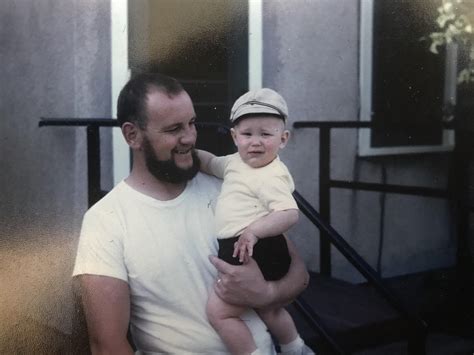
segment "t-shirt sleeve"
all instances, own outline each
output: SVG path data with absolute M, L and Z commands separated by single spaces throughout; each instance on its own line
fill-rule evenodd
M 288 176 L 282 175 L 267 177 L 265 181 L 261 181 L 256 191 L 256 193 L 259 199 L 267 208 L 270 212 L 292 209 L 298 209 L 297 204 L 292 194 L 294 188 L 292 182 Z
M 106 276 L 117 278 L 128 282 L 127 272 L 124 260 L 123 239 L 123 232 L 117 218 L 112 211 L 109 213 L 99 213 L 90 209 L 85 215 L 83 221 L 80 235 L 73 276 L 84 274 L 88 274 Z
M 210 172 L 215 176 L 219 178 L 223 179 L 224 177 L 225 170 L 230 158 L 230 156 L 215 156 L 210 160 L 209 165 Z

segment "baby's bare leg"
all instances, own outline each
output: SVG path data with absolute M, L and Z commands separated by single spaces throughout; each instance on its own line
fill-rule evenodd
M 287 311 L 283 308 L 275 308 L 277 309 L 263 310 L 257 310 L 257 312 L 264 322 L 270 331 L 273 336 L 278 340 L 279 344 L 287 344 L 291 342 L 296 339 L 298 335 L 296 327 L 291 317 Z
M 207 315 L 210 323 L 217 332 L 232 354 L 250 354 L 258 349 L 257 348 L 252 335 L 244 322 L 238 317 L 248 308 L 231 305 L 226 303 L 215 294 L 214 290 L 212 290 L 209 297 L 206 309 Z

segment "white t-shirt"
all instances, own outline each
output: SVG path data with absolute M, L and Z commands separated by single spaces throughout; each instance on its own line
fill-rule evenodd
M 277 157 L 268 165 L 258 168 L 254 168 L 246 164 L 237 153 L 221 157 L 213 157 L 209 164 L 209 168 L 213 174 L 224 179 L 222 190 L 217 201 L 215 222 L 218 238 L 224 239 L 238 236 L 253 222 L 265 216 L 274 211 L 281 211 L 291 209 L 298 209 L 297 204 L 292 195 L 294 188 L 294 182 L 286 166 Z
M 88 211 L 84 218 L 73 275 L 90 274 L 107 276 L 121 279 L 129 284 L 131 296 L 131 329 L 134 341 L 140 353 L 205 354 L 218 354 L 227 353 L 225 346 L 207 320 L 205 309 L 209 291 L 212 287 L 217 273 L 207 256 L 217 254 L 217 241 L 214 232 L 214 217 L 213 206 L 219 193 L 220 183 L 217 179 L 199 173 L 186 187 L 181 195 L 171 201 L 160 201 L 136 191 L 122 181 L 108 194 Z M 265 353 L 274 354 L 271 340 L 264 324 L 252 310 L 241 316 L 247 323 L 259 348 Z

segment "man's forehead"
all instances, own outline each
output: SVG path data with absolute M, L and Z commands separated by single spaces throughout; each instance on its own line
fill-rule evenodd
M 147 107 L 152 108 L 156 108 L 156 106 L 161 107 L 165 107 L 172 104 L 177 101 L 184 101 L 188 100 L 191 101 L 186 91 L 182 91 L 174 94 L 168 93 L 158 88 L 151 88 L 147 94 L 146 99 Z
M 185 91 L 172 95 L 159 90 L 155 90 L 148 93 L 146 103 L 146 110 L 149 118 L 152 117 L 158 118 L 161 120 L 167 120 L 173 118 L 186 118 L 190 119 L 194 117 L 195 114 L 191 99 Z

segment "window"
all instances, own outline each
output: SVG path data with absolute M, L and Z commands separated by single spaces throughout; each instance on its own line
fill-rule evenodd
M 432 1 L 392 0 L 361 0 L 360 57 L 360 79 L 361 101 L 360 120 L 374 122 L 374 127 L 371 131 L 367 129 L 359 130 L 359 154 L 362 156 L 440 151 L 452 149 L 454 142 L 453 133 L 442 129 L 442 120 L 444 103 L 455 98 L 455 53 L 436 55 L 429 52 L 429 41 L 422 41 L 422 37 L 435 30 L 435 23 L 437 2 Z

